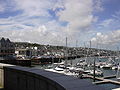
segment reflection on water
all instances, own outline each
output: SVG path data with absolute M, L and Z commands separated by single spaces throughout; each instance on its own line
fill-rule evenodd
M 117 70 L 105 69 L 103 69 L 104 75 L 104 76 L 115 75 L 116 75 L 117 71 Z

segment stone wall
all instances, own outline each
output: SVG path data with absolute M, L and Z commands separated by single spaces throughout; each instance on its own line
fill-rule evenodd
M 5 90 L 91 90 L 89 89 L 94 90 L 105 90 L 104 88 L 100 87 L 97 86 L 92 84 L 92 83 L 82 79 L 78 79 L 70 76 L 62 75 L 64 74 L 59 74 L 43 70 L 39 69 L 29 68 L 17 66 L 13 66 L 11 67 L 4 67 L 4 86 Z

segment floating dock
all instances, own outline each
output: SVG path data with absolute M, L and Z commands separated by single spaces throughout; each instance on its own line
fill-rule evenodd
M 117 89 L 111 89 L 114 90 L 120 90 L 120 88 L 115 88 Z
M 104 78 L 112 78 L 116 76 L 114 75 L 110 75 L 112 76 L 102 77 L 95 77 L 95 80 L 100 80 L 96 82 L 93 83 L 96 84 L 101 84 L 110 83 L 120 85 L 120 82 L 118 81 L 107 79 Z M 85 74 L 84 73 L 83 78 L 89 78 L 94 79 L 94 76 L 89 75 Z
M 116 75 L 111 75 L 109 76 L 105 76 L 104 79 L 115 78 L 116 78 Z

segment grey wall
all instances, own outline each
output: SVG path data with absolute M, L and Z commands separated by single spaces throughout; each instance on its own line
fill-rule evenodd
M 0 87 L 4 87 L 3 86 L 4 81 L 3 83 L 4 79 L 3 81 L 4 76 L 3 78 L 4 75 L 3 74 L 3 69 L 1 67 L 0 69 Z
M 79 79 L 72 77 L 61 74 L 54 73 L 39 69 L 28 68 L 16 66 L 11 66 L 13 67 L 4 67 L 4 86 L 5 90 L 91 90 L 89 89 L 94 90 L 105 90 L 105 89 L 92 84 L 92 83 L 82 79 Z
M 12 65 L 0 63 L 0 87 L 4 87 L 4 72 L 3 67 L 6 66 L 4 67 L 12 66 L 14 65 Z

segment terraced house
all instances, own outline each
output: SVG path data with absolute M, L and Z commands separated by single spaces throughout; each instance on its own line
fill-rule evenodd
M 15 56 L 15 47 L 14 43 L 9 40 L 8 38 L 2 38 L 4 37 L 0 38 L 0 57 L 3 58 L 9 58 L 13 56 L 14 54 Z

